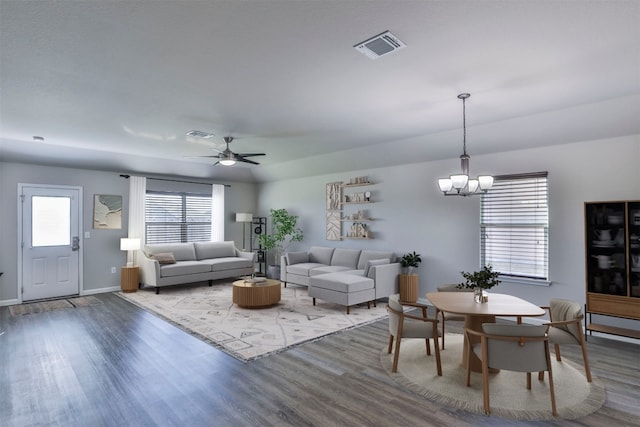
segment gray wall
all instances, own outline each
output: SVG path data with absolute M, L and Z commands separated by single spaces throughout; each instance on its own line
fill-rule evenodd
M 290 249 L 305 249 L 313 245 L 394 250 L 399 255 L 414 250 L 423 255 L 423 262 L 418 271 L 420 278 L 420 294 L 435 290 L 441 284 L 462 282 L 460 272 L 476 270 L 479 266 L 479 197 L 443 197 L 437 188 L 437 178 L 446 176 L 459 170 L 459 160 L 453 159 L 385 168 L 356 170 L 348 174 L 335 174 L 269 183 L 260 186 L 258 208 L 263 215 L 271 208 L 285 208 L 299 216 L 299 223 L 305 233 L 305 240 Z M 584 226 L 584 201 L 640 199 L 640 135 L 635 136 L 554 146 L 537 149 L 513 151 L 483 156 L 471 156 L 471 173 L 489 172 L 497 174 L 549 171 L 550 213 L 550 287 L 503 283 L 494 291 L 516 295 L 538 304 L 547 304 L 551 297 L 567 298 L 585 303 Z M 359 240 L 327 241 L 325 237 L 325 183 L 337 181 L 348 181 L 351 177 L 365 175 L 378 184 L 371 187 L 374 204 L 362 205 L 376 221 L 370 225 L 376 239 L 368 241 Z
M 120 177 L 119 173 L 43 166 L 26 164 L 0 162 L 0 271 L 5 272 L 0 278 L 0 305 L 12 304 L 17 300 L 18 260 L 18 183 L 45 184 L 79 186 L 83 188 L 83 232 L 90 232 L 90 239 L 80 238 L 83 251 L 83 282 L 81 294 L 87 294 L 120 288 L 120 267 L 126 264 L 126 253 L 119 250 L 119 238 L 127 236 L 129 180 Z M 243 183 L 227 183 L 231 185 L 225 189 L 225 240 L 234 240 L 240 248 L 242 239 L 242 225 L 235 222 L 235 211 L 254 212 L 256 204 L 256 185 Z M 123 196 L 123 228 L 119 230 L 101 230 L 92 228 L 93 206 L 93 194 L 110 194 Z M 182 184 L 166 182 L 166 186 L 174 189 Z M 154 181 L 155 189 L 163 184 L 159 181 Z M 116 267 L 117 274 L 110 273 L 112 266 Z

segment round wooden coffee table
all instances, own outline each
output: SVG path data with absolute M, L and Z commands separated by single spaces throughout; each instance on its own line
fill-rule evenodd
M 232 295 L 232 302 L 243 308 L 261 308 L 270 306 L 279 302 L 281 298 L 281 283 L 279 280 L 267 279 L 262 282 L 254 283 L 248 282 L 243 279 L 233 282 Z

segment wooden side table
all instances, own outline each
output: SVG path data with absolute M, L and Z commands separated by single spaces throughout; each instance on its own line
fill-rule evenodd
M 139 267 L 121 267 L 121 291 L 127 293 L 136 292 L 138 288 L 139 282 Z

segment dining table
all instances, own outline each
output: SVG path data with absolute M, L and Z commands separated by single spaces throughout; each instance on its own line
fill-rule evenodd
M 457 314 L 464 315 L 465 319 L 464 327 L 474 331 L 482 332 L 482 323 L 495 323 L 496 317 L 516 317 L 519 324 L 522 317 L 535 317 L 545 315 L 545 310 L 538 306 L 520 298 L 507 294 L 489 293 L 486 302 L 475 302 L 473 292 L 431 292 L 426 294 L 426 298 L 440 311 Z M 465 334 L 462 361 L 464 368 L 467 363 L 467 358 L 470 358 L 471 371 L 482 372 L 482 362 L 474 353 L 469 351 L 469 347 L 479 341 L 479 337 L 471 336 L 471 343 L 467 342 L 467 334 Z

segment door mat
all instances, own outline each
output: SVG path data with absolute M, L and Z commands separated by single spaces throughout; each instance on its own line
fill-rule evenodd
M 73 298 L 53 300 L 43 301 L 10 306 L 9 311 L 12 316 L 17 316 L 40 313 L 89 306 L 103 304 L 99 299 L 93 296 L 82 296 Z

